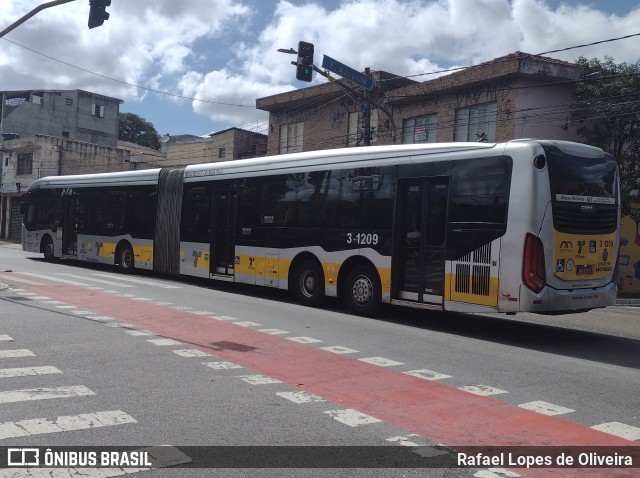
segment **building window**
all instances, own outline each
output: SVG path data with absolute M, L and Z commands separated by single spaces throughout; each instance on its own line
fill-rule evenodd
M 105 108 L 104 105 L 92 104 L 92 113 L 91 111 L 92 116 L 98 117 L 100 118 L 104 118 L 104 112 Z
M 347 143 L 349 147 L 362 145 L 364 141 L 363 112 L 353 112 L 349 114 L 349 126 Z M 370 142 L 375 143 L 377 139 L 378 125 L 378 110 L 371 110 L 370 119 Z
M 32 161 L 33 153 L 22 153 L 17 155 L 17 170 L 16 175 L 27 175 L 32 173 Z
M 73 98 L 67 97 L 65 97 L 65 105 L 68 106 L 73 106 Z
M 224 159 L 225 157 L 226 152 L 226 148 L 224 147 L 222 147 L 218 149 L 218 158 L 220 159 Z
M 407 144 L 422 143 L 432 143 L 436 142 L 436 133 L 437 115 L 434 114 L 408 119 L 403 122 L 403 143 Z
M 488 103 L 488 104 L 458 109 L 456 112 L 456 125 L 454 141 L 485 142 L 495 142 L 497 108 L 495 103 Z
M 69 138 L 70 133 L 67 131 L 63 131 L 62 134 L 63 138 Z
M 303 123 L 298 123 L 294 124 L 284 125 L 280 127 L 280 153 L 286 153 L 301 152 L 303 149 Z

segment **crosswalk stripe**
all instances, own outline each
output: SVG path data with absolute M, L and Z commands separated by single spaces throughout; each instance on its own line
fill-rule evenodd
M 0 334 L 0 341 L 14 341 L 14 339 L 10 336 L 6 334 Z
M 137 420 L 122 411 L 119 410 L 115 411 L 107 411 L 83 414 L 72 416 L 62 416 L 52 420 L 45 418 L 30 419 L 17 422 L 6 422 L 0 424 L 0 439 L 24 437 L 27 436 L 95 428 L 111 426 L 123 424 L 137 423 Z
M 22 278 L 17 277 L 13 275 L 10 275 L 0 274 L 0 278 L 14 282 L 23 283 L 29 285 L 42 286 L 46 285 L 46 284 Z
M 15 349 L 13 350 L 4 350 L 0 351 L 0 358 L 18 358 L 22 357 L 35 356 L 33 352 L 27 349 Z
M 82 283 L 68 280 L 46 275 L 28 272 L 22 272 L 20 273 L 29 276 L 65 284 L 70 285 L 86 287 L 90 286 L 90 284 Z M 41 285 L 46 285 L 44 284 L 38 284 Z
M 25 401 L 40 400 L 81 396 L 88 396 L 96 394 L 85 386 L 63 386 L 65 387 L 49 388 L 26 389 L 22 390 L 6 391 L 0 392 L 0 403 L 12 403 Z
M 120 287 L 127 288 L 131 288 L 136 287 L 128 284 L 124 284 L 120 282 L 109 281 L 101 279 L 97 279 L 85 276 L 78 275 L 66 273 L 55 273 L 58 275 L 79 279 L 87 280 L 99 283 Z
M 156 287 L 169 289 L 182 288 L 182 286 L 174 285 L 170 284 L 166 284 L 159 282 L 154 281 L 128 277 L 118 277 L 118 281 L 132 282 L 135 283 L 154 286 Z M 113 275 L 98 273 L 94 273 L 91 275 L 103 277 L 113 278 Z
M 18 368 L 0 369 L 0 378 L 7 378 L 27 376 L 43 375 L 54 374 L 62 374 L 62 371 L 55 367 L 51 366 L 41 366 L 39 367 L 28 367 Z

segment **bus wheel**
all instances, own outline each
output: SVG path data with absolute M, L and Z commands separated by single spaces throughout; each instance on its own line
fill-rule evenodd
M 52 239 L 47 235 L 43 240 L 42 249 L 43 250 L 44 258 L 47 261 L 55 261 L 54 246 Z
M 344 289 L 344 300 L 351 311 L 359 315 L 366 316 L 373 316 L 381 304 L 381 283 L 377 272 L 373 267 L 366 265 L 358 265 L 351 270 L 346 277 Z
M 119 270 L 124 273 L 131 273 L 134 269 L 134 257 L 132 247 L 128 244 L 124 244 L 118 248 L 117 257 L 117 261 Z
M 318 262 L 313 260 L 306 260 L 299 264 L 295 271 L 293 279 L 293 290 L 297 300 L 303 305 L 312 306 L 316 306 L 320 305 L 324 297 L 325 291 L 323 270 Z

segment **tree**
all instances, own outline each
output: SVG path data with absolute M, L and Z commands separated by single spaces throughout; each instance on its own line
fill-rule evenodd
M 128 141 L 143 146 L 149 147 L 155 149 L 160 149 L 160 137 L 152 123 L 137 115 L 132 113 L 119 113 L 118 140 Z
M 617 65 L 611 57 L 605 57 L 604 61 L 580 57 L 576 64 L 583 70 L 582 81 L 578 82 L 574 91 L 574 103 L 569 125 L 579 125 L 578 132 L 584 139 L 586 143 L 600 147 L 615 156 L 620 170 L 622 215 L 630 216 L 640 225 L 640 59 L 633 64 L 621 63 Z

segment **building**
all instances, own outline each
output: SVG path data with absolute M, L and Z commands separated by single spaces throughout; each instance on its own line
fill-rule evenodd
M 37 179 L 52 175 L 60 175 L 124 171 L 136 168 L 130 161 L 130 150 L 39 134 L 0 141 L 0 238 L 19 239 L 21 230 L 20 199 L 31 183 Z
M 34 134 L 40 134 L 113 147 L 117 146 L 119 108 L 122 100 L 81 90 L 25 90 L 21 91 L 1 91 L 0 112 L 0 132 L 3 138 L 25 137 Z
M 157 166 L 178 166 L 249 158 L 262 156 L 266 155 L 267 135 L 236 128 L 230 128 L 219 132 L 212 133 L 205 137 L 189 135 L 165 136 L 160 139 L 163 159 Z
M 512 54 L 424 82 L 417 82 L 382 72 L 374 72 L 375 86 L 371 93 L 370 144 L 466 141 L 503 141 L 516 138 L 535 137 L 550 139 L 576 139 L 575 131 L 565 129 L 568 106 L 572 101 L 573 82 L 580 77 L 580 69 L 574 64 L 550 58 L 517 52 Z M 269 112 L 269 133 L 268 154 L 272 154 L 363 145 L 364 103 L 332 82 L 255 100 L 256 108 Z

